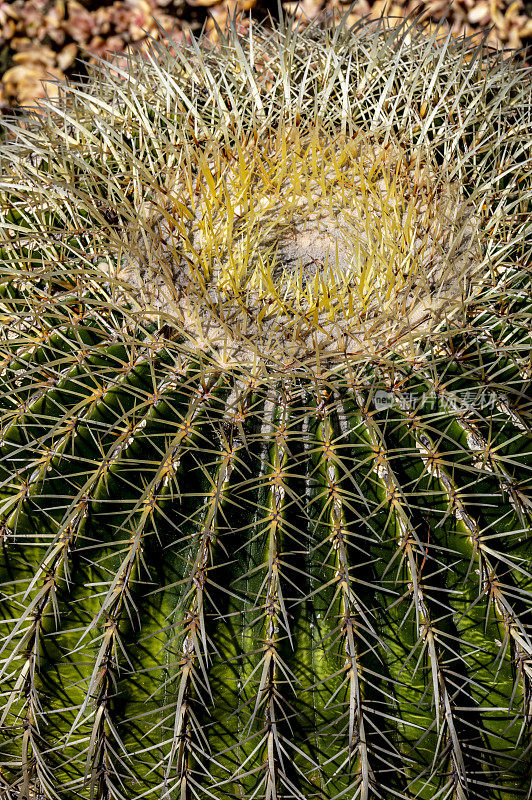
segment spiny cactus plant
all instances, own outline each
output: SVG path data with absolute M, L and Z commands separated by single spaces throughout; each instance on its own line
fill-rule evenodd
M 532 185 L 530 68 L 411 21 L 295 30 L 283 19 L 274 31 L 252 25 L 244 38 L 233 29 L 218 46 L 154 47 L 125 66 L 101 64 L 86 86 L 71 84 L 24 125 L 8 119 L 1 155 L 2 305 L 0 736 L 2 800 L 45 798 L 107 800 L 174 799 L 513 800 L 530 797 L 532 642 L 531 510 L 532 506 L 530 224 Z

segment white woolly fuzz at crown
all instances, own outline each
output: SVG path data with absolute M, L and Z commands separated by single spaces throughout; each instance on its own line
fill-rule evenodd
M 146 200 L 142 206 L 139 226 L 116 273 L 128 296 L 148 311 L 175 319 L 194 343 L 205 348 L 220 347 L 227 358 L 253 358 L 256 352 L 275 359 L 296 358 L 319 349 L 323 355 L 372 353 L 425 334 L 460 307 L 482 277 L 478 210 L 461 195 L 457 181 L 442 181 L 430 159 L 430 151 L 412 161 L 400 144 L 383 146 L 361 132 L 325 139 L 318 128 L 305 133 L 280 128 L 266 140 L 230 151 L 218 147 L 204 152 L 192 182 L 187 182 L 185 169 L 176 170 L 164 204 Z

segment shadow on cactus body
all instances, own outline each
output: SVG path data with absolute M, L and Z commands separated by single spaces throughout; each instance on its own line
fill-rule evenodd
M 254 26 L 246 39 L 232 33 L 214 49 L 205 44 L 167 50 L 159 44 L 124 70 L 103 63 L 85 87 L 71 85 L 23 126 L 5 121 L 10 142 L 1 148 L 1 455 L 0 798 L 160 798 L 506 800 L 529 796 L 532 663 L 530 541 L 532 505 L 530 227 L 532 189 L 530 69 L 411 22 L 293 31 L 285 19 L 274 32 Z

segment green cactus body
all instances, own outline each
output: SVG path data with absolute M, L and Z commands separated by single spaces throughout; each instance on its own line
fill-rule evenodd
M 216 50 L 198 46 L 137 56 L 123 73 L 104 64 L 85 88 L 74 85 L 24 127 L 7 121 L 10 142 L 2 147 L 2 283 L 0 520 L 2 537 L 0 654 L 0 797 L 108 800 L 304 799 L 513 800 L 530 797 L 532 637 L 531 511 L 532 507 L 530 221 L 532 191 L 530 69 L 409 23 L 293 32 L 285 20 L 275 32 L 253 27 L 248 37 L 229 36 Z

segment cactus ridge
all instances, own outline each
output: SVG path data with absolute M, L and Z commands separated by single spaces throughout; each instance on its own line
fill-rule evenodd
M 530 797 L 532 654 L 532 359 L 530 270 L 532 185 L 530 69 L 411 21 L 293 30 L 284 18 L 273 32 L 254 24 L 244 38 L 233 27 L 218 46 L 162 47 L 95 69 L 87 86 L 71 85 L 27 121 L 6 120 L 0 183 L 0 593 L 0 799 L 117 800 L 341 800 L 513 800 Z

